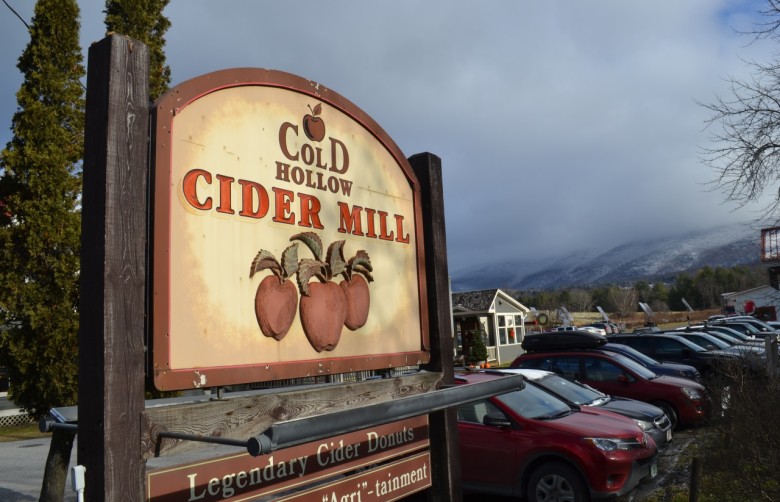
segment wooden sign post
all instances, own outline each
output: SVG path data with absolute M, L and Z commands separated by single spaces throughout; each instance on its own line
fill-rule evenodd
M 425 229 L 426 273 L 428 280 L 428 298 L 431 341 L 431 361 L 425 369 L 443 374 L 443 384 L 453 384 L 454 367 L 451 301 L 447 255 L 441 160 L 433 154 L 423 153 L 413 156 L 409 159 L 425 195 L 423 199 L 423 225 Z M 460 466 L 458 448 L 457 417 L 454 408 L 430 414 L 432 467 L 433 483 L 438 489 L 430 491 L 430 500 L 445 501 L 461 501 Z
M 89 50 L 83 178 L 81 284 L 79 362 L 78 463 L 86 467 L 86 501 L 112 500 L 143 501 L 143 478 L 146 467 L 139 454 L 140 432 L 139 420 L 144 407 L 144 357 L 146 269 L 148 122 L 148 51 L 146 46 L 121 35 L 112 35 L 92 45 Z

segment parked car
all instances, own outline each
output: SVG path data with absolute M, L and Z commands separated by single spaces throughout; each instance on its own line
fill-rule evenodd
M 665 448 L 672 441 L 672 426 L 671 422 L 662 409 L 650 404 L 632 399 L 611 396 L 603 393 L 589 386 L 566 379 L 550 371 L 516 368 L 494 370 L 502 373 L 521 374 L 530 385 L 536 385 L 564 400 L 579 406 L 598 407 L 627 417 L 635 421 L 655 442 L 659 449 Z
M 707 350 L 719 350 L 731 353 L 740 357 L 746 361 L 751 369 L 756 370 L 761 370 L 766 367 L 766 357 L 764 348 L 733 344 L 720 339 L 714 334 L 703 332 L 675 332 L 676 335 L 684 338 L 694 343 Z
M 604 334 L 607 335 L 617 333 L 617 331 L 612 323 L 604 322 L 595 322 L 585 325 L 588 326 L 598 328 L 604 330 Z
M 633 329 L 632 333 L 655 333 L 663 331 L 658 327 L 653 325 L 651 326 L 646 326 L 640 327 Z
M 461 475 L 464 492 L 520 497 L 529 502 L 556 500 L 586 501 L 592 499 L 620 496 L 630 491 L 642 480 L 657 474 L 657 445 L 631 419 L 597 408 L 590 408 L 585 411 L 533 385 L 526 385 L 523 389 L 457 406 Z M 457 384 L 470 384 L 506 376 L 494 373 L 469 372 L 455 377 Z
M 587 331 L 604 336 L 608 335 L 606 329 L 597 327 L 592 325 L 586 325 L 576 328 L 579 330 Z
M 613 343 L 610 342 L 598 348 L 600 349 L 619 353 L 634 360 L 651 371 L 659 375 L 665 375 L 691 379 L 700 382 L 702 379 L 700 374 L 696 368 L 691 365 L 658 361 L 648 356 L 625 344 Z
M 739 361 L 739 355 L 734 354 L 719 350 L 707 350 L 675 334 L 664 333 L 636 334 L 617 334 L 610 338 L 610 342 L 628 345 L 640 352 L 660 361 L 666 361 L 689 365 L 695 367 L 705 380 L 717 374 L 720 365 Z
M 760 330 L 748 323 L 736 321 L 731 322 L 726 321 L 722 322 L 708 322 L 708 327 L 726 327 L 752 337 L 759 339 L 763 339 L 764 336 Z
M 673 333 L 681 332 L 705 333 L 715 337 L 727 343 L 731 346 L 744 347 L 752 349 L 759 349 L 756 351 L 765 352 L 765 345 L 763 340 L 749 337 L 748 336 L 725 327 L 718 327 L 721 329 L 714 329 L 711 327 L 700 329 L 679 329 L 674 331 Z
M 693 425 L 702 423 L 709 417 L 711 407 L 707 394 L 703 385 L 692 380 L 656 374 L 629 358 L 620 354 L 597 349 L 563 349 L 563 350 L 531 352 L 520 355 L 510 364 L 511 368 L 528 368 L 552 371 L 570 380 L 575 380 L 593 387 L 606 394 L 634 399 L 652 404 L 662 409 L 669 418 L 674 428 L 680 425 Z
M 678 331 L 696 331 L 717 332 L 725 334 L 735 338 L 743 342 L 744 343 L 764 346 L 764 341 L 760 338 L 756 338 L 755 336 L 741 332 L 724 325 L 696 324 L 698 325 L 693 325 L 677 328 Z
M 763 338 L 767 336 L 776 336 L 780 333 L 771 326 L 764 322 L 754 318 L 746 316 L 739 316 L 713 320 L 708 322 L 709 325 L 721 325 L 734 328 L 741 332 Z M 746 324 L 750 329 L 745 329 Z
M 765 323 L 777 331 L 780 331 L 780 321 L 764 321 Z
M 575 326 L 558 326 L 552 328 L 551 331 L 559 332 L 560 331 L 576 331 L 578 328 Z

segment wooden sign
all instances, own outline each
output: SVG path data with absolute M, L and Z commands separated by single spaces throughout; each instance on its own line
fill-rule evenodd
M 179 501 L 183 500 L 204 502 L 253 499 L 257 497 L 273 495 L 279 497 L 291 491 L 300 491 L 303 487 L 324 481 L 335 476 L 342 476 L 374 464 L 427 449 L 429 442 L 429 435 L 427 415 L 357 431 L 320 441 L 316 441 L 277 451 L 271 454 L 253 457 L 245 453 L 220 457 L 151 471 L 147 475 L 147 500 L 157 502 Z M 423 488 L 420 484 L 426 482 L 430 485 L 430 475 L 411 484 L 418 489 Z
M 420 190 L 416 177 L 399 148 L 372 119 L 345 98 L 311 81 L 281 72 L 240 68 L 207 74 L 177 86 L 160 99 L 155 108 L 153 278 L 153 357 L 155 385 L 162 390 L 194 388 L 420 364 L 430 360 Z
M 305 492 L 277 499 L 282 502 L 377 502 L 399 500 L 407 496 L 432 486 L 430 455 L 427 451 L 411 457 L 396 461 L 368 471 L 321 486 L 312 489 Z

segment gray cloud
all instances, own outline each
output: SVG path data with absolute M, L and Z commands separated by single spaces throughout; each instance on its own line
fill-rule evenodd
M 747 76 L 743 59 L 768 60 L 773 50 L 771 42 L 750 45 L 731 28 L 747 28 L 755 19 L 748 2 L 737 0 L 709 0 L 645 2 L 525 2 L 401 1 L 382 4 L 362 1 L 310 2 L 278 2 L 189 0 L 171 3 L 165 11 L 172 23 L 165 48 L 175 84 L 210 71 L 233 67 L 264 67 L 287 71 L 319 82 L 355 102 L 385 129 L 408 156 L 426 150 L 442 157 L 451 272 L 494 258 L 548 258 L 573 249 L 605 248 L 639 237 L 671 234 L 756 218 L 750 207 L 736 212 L 719 194 L 706 191 L 714 174 L 698 162 L 698 148 L 707 144 L 706 113 L 695 100 L 707 101 L 726 91 L 724 76 Z M 24 26 L 7 10 L 0 13 L 0 68 L 0 141 L 7 142 L 20 76 L 14 66 L 28 40 Z M 85 47 L 104 36 L 103 0 L 82 1 L 82 38 Z M 30 20 L 33 2 L 15 2 L 18 10 Z

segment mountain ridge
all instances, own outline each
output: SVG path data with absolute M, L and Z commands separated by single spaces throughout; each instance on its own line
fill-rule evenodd
M 528 290 L 545 290 L 572 287 L 589 287 L 604 284 L 630 284 L 639 280 L 671 280 L 680 273 L 691 272 L 706 267 L 729 267 L 758 264 L 760 255 L 760 232 L 755 227 L 745 224 L 735 224 L 677 236 L 654 239 L 645 239 L 622 244 L 602 252 L 579 250 L 552 260 L 532 260 L 524 259 L 510 260 L 454 273 L 452 279 L 453 292 L 497 288 Z

